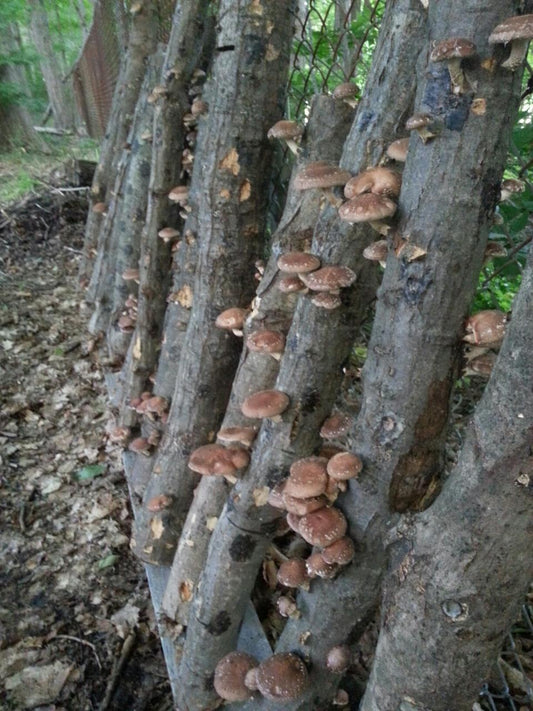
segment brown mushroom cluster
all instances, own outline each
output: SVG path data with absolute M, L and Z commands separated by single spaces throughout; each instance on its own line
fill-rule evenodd
M 339 208 L 339 217 L 343 220 L 352 224 L 363 222 L 369 222 L 374 229 L 383 235 L 387 235 L 391 227 L 384 221 L 394 215 L 397 208 L 396 201 L 399 195 L 401 187 L 401 175 L 390 168 L 383 166 L 376 166 L 367 169 L 349 180 L 344 187 L 344 194 L 347 199 Z
M 254 657 L 243 652 L 235 651 L 228 654 L 219 661 L 215 669 L 214 680 L 214 689 L 220 697 L 230 702 L 243 701 L 252 698 L 256 691 L 267 699 L 282 703 L 300 697 L 308 685 L 308 674 L 306 666 L 300 657 L 293 653 L 279 653 L 271 656 L 259 663 Z

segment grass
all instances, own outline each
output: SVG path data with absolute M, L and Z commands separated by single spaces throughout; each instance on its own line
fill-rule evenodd
M 92 139 L 86 137 L 70 136 L 43 136 L 48 152 L 31 151 L 21 147 L 0 154 L 0 208 L 19 200 L 29 193 L 40 190 L 44 186 L 49 184 L 49 177 L 52 171 L 59 168 L 70 159 L 84 159 L 97 161 L 98 157 L 98 143 Z

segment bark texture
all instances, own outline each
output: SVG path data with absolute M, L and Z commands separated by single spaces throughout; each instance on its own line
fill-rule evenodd
M 137 519 L 132 547 L 145 562 L 167 565 L 171 563 L 179 534 L 198 479 L 187 467 L 189 456 L 194 448 L 212 439 L 223 415 L 241 347 L 233 335 L 216 327 L 214 321 L 220 312 L 232 306 L 247 306 L 254 292 L 254 263 L 261 254 L 266 213 L 266 191 L 272 150 L 266 137 L 267 130 L 281 114 L 288 62 L 291 25 L 288 5 L 280 0 L 268 5 L 232 2 L 221 7 L 217 45 L 219 49 L 213 68 L 213 78 L 204 94 L 209 107 L 205 124 L 201 127 L 191 190 L 191 206 L 197 209 L 197 232 L 193 235 L 198 247 L 196 274 L 191 291 L 191 314 L 182 348 L 177 380 L 166 434 L 145 494 L 145 504 L 158 495 L 172 496 L 172 506 L 156 516 L 145 507 Z
M 470 425 L 460 458 L 437 501 L 428 510 L 411 521 L 407 519 L 393 532 L 392 565 L 385 587 L 383 620 L 373 669 L 362 705 L 362 711 L 392 711 L 397 709 L 445 711 L 451 708 L 461 711 L 469 710 L 496 659 L 505 634 L 517 616 L 533 573 L 533 527 L 531 523 L 533 483 L 533 360 L 533 260 L 530 254 L 529 265 L 514 304 L 512 321 L 489 383 Z
M 489 52 L 486 40 L 491 29 L 512 8 L 485 8 L 481 17 L 476 17 L 477 6 L 465 14 L 464 3 L 435 7 L 430 14 L 430 39 L 455 33 L 475 39 L 480 58 L 468 66 L 468 76 L 491 109 L 481 116 L 470 110 L 474 96 L 472 91 L 459 97 L 452 94 L 448 77 L 438 65 L 428 65 L 428 52 L 420 55 L 417 110 L 434 114 L 442 126 L 440 136 L 426 145 L 415 135 L 411 140 L 400 199 L 400 217 L 393 243 L 397 249 L 406 240 L 427 252 L 414 262 L 390 251 L 381 288 L 363 376 L 364 388 L 362 406 L 352 438 L 353 448 L 365 462 L 364 472 L 340 503 L 350 522 L 350 534 L 357 544 L 357 558 L 336 580 L 333 592 L 327 583 L 313 584 L 311 593 L 298 596 L 303 618 L 288 623 L 278 645 L 280 650 L 297 648 L 313 662 L 313 694 L 318 698 L 337 682 L 323 668 L 328 648 L 348 639 L 351 628 L 356 626 L 377 603 L 386 556 L 383 541 L 395 512 L 426 507 L 438 491 L 442 466 L 441 455 L 448 419 L 449 397 L 458 355 L 463 318 L 471 302 L 494 209 L 499 195 L 499 185 L 517 104 L 519 80 L 484 71 L 479 64 Z M 312 631 L 306 646 L 297 643 L 303 631 Z M 293 708 L 307 708 L 305 700 Z
M 292 181 L 289 185 L 285 209 L 279 225 L 272 238 L 271 255 L 256 293 L 253 312 L 247 320 L 244 331 L 244 343 L 250 334 L 264 330 L 272 330 L 286 335 L 299 295 L 284 293 L 278 289 L 279 273 L 276 262 L 283 252 L 309 250 L 313 230 L 321 209 L 322 197 L 317 191 L 301 191 L 294 189 Z M 228 493 L 228 484 L 221 477 L 203 477 L 198 486 L 186 520 L 173 562 L 163 605 L 166 615 L 186 625 L 189 606 L 205 561 L 213 519 L 219 516 Z M 320 160 L 338 162 L 353 116 L 353 111 L 345 104 L 323 95 L 314 97 L 302 145 L 302 151 L 293 169 L 293 178 L 306 162 Z M 270 355 L 251 351 L 244 345 L 223 422 L 221 428 L 250 425 L 240 408 L 242 401 L 254 392 L 274 387 L 280 363 Z
M 75 106 L 70 82 L 66 84 L 62 77 L 62 73 L 60 65 L 54 51 L 50 31 L 47 14 L 42 0 L 30 0 L 29 4 L 31 12 L 30 32 L 32 40 L 39 55 L 39 63 L 53 114 L 55 126 L 60 129 L 74 129 L 76 124 Z
M 165 92 L 156 103 L 152 136 L 153 148 L 148 194 L 148 206 L 142 244 L 137 328 L 132 338 L 121 374 L 121 420 L 126 424 L 129 418 L 127 408 L 128 401 L 148 388 L 148 379 L 155 371 L 159 354 L 168 292 L 171 279 L 171 244 L 163 242 L 157 235 L 163 227 L 181 228 L 183 224 L 176 206 L 169 201 L 167 193 L 180 182 L 183 171 L 181 158 L 185 142 L 186 128 L 183 123 L 184 115 L 191 109 L 187 91 L 192 84 L 195 70 L 209 65 L 212 49 L 209 45 L 211 22 L 208 11 L 209 3 L 205 0 L 192 0 L 187 3 L 177 3 L 161 79 Z
M 112 200 L 112 191 L 119 161 L 131 126 L 138 96 L 145 72 L 145 60 L 155 49 L 157 40 L 158 18 L 154 6 L 147 0 L 142 0 L 142 6 L 139 12 L 132 16 L 127 47 L 116 84 L 108 125 L 101 145 L 99 162 L 96 168 L 91 189 L 92 205 L 102 202 L 109 206 Z M 108 244 L 104 237 L 109 237 L 109 232 L 100 232 L 103 221 L 102 214 L 90 210 L 85 231 L 84 252 L 80 267 L 80 282 L 88 286 L 85 297 L 90 304 L 109 297 L 105 290 L 108 283 L 102 278 L 105 273 L 106 263 L 105 256 Z
M 343 264 L 352 268 L 358 275 L 356 287 L 345 290 L 342 307 L 330 312 L 316 307 L 306 298 L 299 300 L 287 339 L 276 387 L 290 396 L 291 406 L 282 416 L 282 422 L 263 421 L 253 452 L 248 474 L 237 483 L 220 518 L 211 541 L 206 565 L 200 584 L 202 594 L 195 599 L 190 617 L 182 664 L 183 698 L 188 699 L 184 706 L 189 709 L 189 698 L 200 698 L 201 692 L 210 681 L 217 661 L 234 647 L 243 613 L 279 513 L 268 506 L 257 504 L 257 491 L 274 485 L 287 476 L 289 467 L 295 459 L 312 454 L 319 443 L 319 427 L 330 413 L 341 380 L 343 364 L 348 357 L 358 326 L 376 289 L 376 271 L 363 264 L 362 252 L 369 240 L 368 226 L 354 227 L 340 221 L 335 210 L 328 207 L 323 212 L 315 231 L 311 251 L 321 257 L 323 264 Z M 387 144 L 396 138 L 412 108 L 415 89 L 414 63 L 425 34 L 425 14 L 420 3 L 412 0 L 389 6 L 383 19 L 379 43 L 364 97 L 344 148 L 341 164 L 355 172 L 376 163 L 382 158 Z M 191 703 L 190 709 L 202 708 Z

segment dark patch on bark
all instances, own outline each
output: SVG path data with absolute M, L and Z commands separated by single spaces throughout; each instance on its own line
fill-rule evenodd
M 414 432 L 416 441 L 420 442 L 434 439 L 438 437 L 446 426 L 448 420 L 450 389 L 451 391 L 451 379 L 432 382 L 429 387 L 427 399 L 425 407 L 417 421 Z
M 239 562 L 245 562 L 250 558 L 256 546 L 256 543 L 251 536 L 244 534 L 238 534 L 233 540 L 230 546 L 229 551 L 232 560 Z
M 375 120 L 376 116 L 375 112 L 367 111 L 362 111 L 360 115 L 358 115 L 357 120 L 357 129 L 359 133 L 363 133 L 367 130 L 369 125 Z
M 438 492 L 440 479 L 440 459 L 439 452 L 424 445 L 417 445 L 409 452 L 401 456 L 392 477 L 389 493 L 389 505 L 391 510 L 399 512 L 423 510 L 432 502 Z
M 320 403 L 320 394 L 318 390 L 314 389 L 305 390 L 302 395 L 300 409 L 302 413 L 308 414 L 312 413 L 316 410 Z
M 392 442 L 398 438 L 403 430 L 403 426 L 397 420 L 397 419 L 393 412 L 382 417 L 376 437 L 379 444 L 383 445 Z
M 260 533 L 266 536 L 271 537 L 276 532 L 281 516 L 271 521 L 263 522 L 260 527 Z
M 495 170 L 488 170 L 483 179 L 481 191 L 481 222 L 491 218 L 500 199 L 500 176 Z
M 423 102 L 424 108 L 430 115 L 441 121 L 446 128 L 453 131 L 461 131 L 468 118 L 473 95 L 471 93 L 453 94 L 448 68 L 442 65 L 438 68 L 430 72 L 424 94 Z
M 272 488 L 287 478 L 289 472 L 277 468 L 275 468 L 268 471 L 265 478 L 265 482 L 268 487 Z
M 431 274 L 424 274 L 424 266 L 411 263 L 402 267 L 402 279 L 405 283 L 403 290 L 403 295 L 406 302 L 411 305 L 415 305 L 419 303 L 432 282 Z
M 204 691 L 205 691 L 209 692 L 214 691 L 214 675 L 210 675 L 210 676 L 204 679 L 204 685 L 203 683 Z
M 222 610 L 215 616 L 211 622 L 206 625 L 206 629 L 211 635 L 215 636 L 219 636 L 228 630 L 231 625 L 231 618 L 228 612 L 224 610 Z

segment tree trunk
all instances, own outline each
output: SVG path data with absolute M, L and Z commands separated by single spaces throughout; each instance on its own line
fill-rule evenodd
M 112 191 L 119 161 L 131 126 L 138 96 L 145 72 L 145 60 L 155 49 L 159 24 L 159 18 L 149 0 L 142 0 L 141 10 L 132 16 L 128 47 L 120 70 L 115 89 L 111 111 L 105 136 L 100 149 L 100 157 L 95 173 L 91 190 L 92 205 L 102 203 L 108 208 L 113 198 Z M 80 282 L 88 286 L 85 297 L 89 302 L 94 303 L 103 296 L 104 285 L 100 283 L 101 270 L 104 269 L 105 255 L 108 246 L 103 236 L 109 232 L 103 232 L 100 240 L 100 230 L 103 223 L 102 213 L 90 210 L 85 231 L 84 252 L 80 267 Z M 99 252 L 100 256 L 97 269 L 92 267 Z
M 196 271 L 190 294 L 191 315 L 183 341 L 177 379 L 168 425 L 145 495 L 145 506 L 138 514 L 132 548 L 146 562 L 167 565 L 171 563 L 177 542 L 198 478 L 187 466 L 191 450 L 211 440 L 218 427 L 227 402 L 240 348 L 234 335 L 215 326 L 216 315 L 232 306 L 246 307 L 252 298 L 254 286 L 254 263 L 263 251 L 267 185 L 269 180 L 272 149 L 266 137 L 267 131 L 282 113 L 291 34 L 290 16 L 286 2 L 277 0 L 268 5 L 229 2 L 220 9 L 220 27 L 217 39 L 218 52 L 213 67 L 213 78 L 203 95 L 210 109 L 200 128 L 196 161 L 190 192 L 191 216 L 184 225 L 187 232 L 193 224 L 192 237 L 197 248 Z M 147 508 L 152 499 L 161 495 L 169 497 L 173 503 L 160 514 L 155 515 Z
M 26 89 L 27 84 L 24 72 L 19 64 L 6 62 L 0 64 L 0 81 L 9 86 L 13 92 L 13 96 L 3 100 L 0 104 L 0 150 L 5 150 L 22 145 L 47 152 L 46 145 L 35 131 L 31 117 L 24 103 L 28 96 Z M 14 25 L 8 24 L 0 36 L 0 56 L 8 58 L 12 54 L 18 51 L 17 42 L 17 30 Z
M 533 359 L 533 254 L 530 250 L 529 264 L 513 307 L 513 319 L 488 385 L 469 427 L 460 458 L 437 501 L 425 512 L 412 520 L 405 519 L 392 533 L 391 557 L 393 562 L 385 588 L 382 625 L 371 676 L 361 711 L 395 711 L 399 708 L 414 711 L 429 708 L 433 711 L 469 711 L 494 663 L 506 632 L 517 618 L 533 573 L 533 528 L 531 524 L 531 494 L 533 490 Z
M 234 647 L 242 616 L 269 541 L 276 527 L 280 512 L 257 502 L 257 492 L 284 479 L 293 460 L 314 453 L 319 444 L 319 429 L 325 418 L 329 415 L 341 381 L 342 369 L 367 306 L 375 293 L 376 280 L 374 267 L 363 266 L 361 254 L 369 239 L 369 226 L 354 227 L 338 220 L 336 209 L 328 207 L 324 210 L 316 228 L 311 251 L 321 257 L 323 264 L 345 264 L 358 272 L 356 287 L 346 291 L 341 308 L 330 311 L 319 308 L 306 298 L 300 298 L 287 339 L 275 388 L 290 395 L 291 407 L 283 415 L 280 424 L 264 419 L 256 441 L 247 475 L 237 482 L 220 518 L 210 543 L 208 557 L 200 583 L 202 595 L 194 598 L 183 655 L 182 687 L 200 690 L 211 679 L 216 662 Z M 425 14 L 418 0 L 403 1 L 389 7 L 383 19 L 380 41 L 366 91 L 345 146 L 341 163 L 357 171 L 382 158 L 387 144 L 395 138 L 412 105 L 415 86 L 414 64 L 425 33 Z
M 30 0 L 31 19 L 30 28 L 31 37 L 39 56 L 39 63 L 54 117 L 54 123 L 57 128 L 71 130 L 75 129 L 76 123 L 74 101 L 70 85 L 62 81 L 62 70 L 54 51 L 49 27 L 48 18 L 42 0 Z
M 468 74 L 487 104 L 496 107 L 491 115 L 469 112 L 474 92 L 458 97 L 452 94 L 447 70 L 428 64 L 424 53 L 419 64 L 419 95 L 416 106 L 436 116 L 443 128 L 438 138 L 426 145 L 415 135 L 411 140 L 400 199 L 400 219 L 393 242 L 399 256 L 390 250 L 363 374 L 364 387 L 362 408 L 352 435 L 354 451 L 364 460 L 364 472 L 340 503 L 350 523 L 350 534 L 359 549 L 355 560 L 337 579 L 336 604 L 331 607 L 331 590 L 327 583 L 314 583 L 310 594 L 301 594 L 298 605 L 303 617 L 288 622 L 278 646 L 280 650 L 297 648 L 313 662 L 314 684 L 309 693 L 320 695 L 336 681 L 324 669 L 325 654 L 331 646 L 348 641 L 351 627 L 357 627 L 377 603 L 386 558 L 383 543 L 394 512 L 425 508 L 436 494 L 443 466 L 442 451 L 447 426 L 450 393 L 457 361 L 462 322 L 473 295 L 494 210 L 499 194 L 499 185 L 518 100 L 519 80 L 502 71 L 494 75 L 483 70 L 478 59 Z M 482 59 L 486 54 L 488 33 L 511 8 L 485 7 L 480 19 L 475 11 L 464 13 L 464 2 L 454 8 L 450 3 L 430 13 L 430 36 L 449 36 L 453 31 L 475 40 Z M 399 251 L 406 236 L 426 253 L 412 262 Z M 314 631 L 307 644 L 299 646 L 302 630 Z M 299 702 L 293 708 L 309 708 Z
M 252 333 L 271 330 L 284 335 L 288 330 L 298 298 L 296 293 L 288 294 L 279 290 L 279 273 L 276 262 L 281 254 L 290 251 L 304 251 L 309 248 L 313 230 L 321 208 L 322 197 L 318 191 L 297 191 L 290 182 L 285 208 L 281 221 L 272 239 L 271 254 L 256 293 L 253 313 L 247 320 L 244 330 L 244 343 Z M 186 625 L 190 602 L 195 594 L 198 579 L 204 565 L 211 533 L 209 522 L 220 516 L 228 491 L 228 485 L 222 477 L 203 477 L 196 490 L 172 565 L 171 572 L 163 604 L 165 613 L 171 618 Z M 293 169 L 293 177 L 308 161 L 325 160 L 337 163 L 353 117 L 353 110 L 345 104 L 322 94 L 314 98 L 302 144 L 302 150 Z M 253 392 L 274 387 L 279 369 L 279 360 L 268 354 L 251 351 L 244 345 L 224 418 L 222 428 L 250 425 L 240 409 L 242 401 Z

